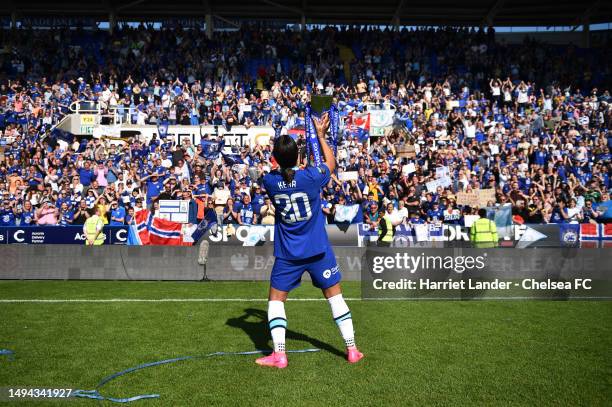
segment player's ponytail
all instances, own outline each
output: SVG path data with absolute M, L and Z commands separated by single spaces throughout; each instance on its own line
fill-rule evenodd
M 289 183 L 293 181 L 295 173 L 294 169 L 290 168 L 281 168 L 281 170 L 280 171 L 284 181 L 287 183 Z
M 280 167 L 280 172 L 285 182 L 292 182 L 296 171 L 292 168 L 297 164 L 298 154 L 298 148 L 296 143 L 289 135 L 282 135 L 275 140 L 272 155 L 273 153 L 274 158 Z

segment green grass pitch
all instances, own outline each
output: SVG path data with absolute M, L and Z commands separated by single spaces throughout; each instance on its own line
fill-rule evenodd
M 612 398 L 612 302 L 550 301 L 350 301 L 358 344 L 367 357 L 356 366 L 344 362 L 342 341 L 325 301 L 292 301 L 286 305 L 289 326 L 287 346 L 291 349 L 318 347 L 322 352 L 290 355 L 288 369 L 280 370 L 260 367 L 254 364 L 255 356 L 229 356 L 192 360 L 141 370 L 112 381 L 101 389 L 102 395 L 118 397 L 158 393 L 159 399 L 136 401 L 132 405 L 170 406 L 241 405 L 301 406 L 462 405 L 610 405 Z M 267 284 L 263 282 L 208 282 L 1 281 L 0 299 L 124 299 L 201 298 L 262 299 L 258 301 L 200 302 L 114 302 L 0 303 L 0 347 L 16 351 L 14 362 L 0 355 L 0 386 L 18 386 L 93 389 L 102 377 L 142 363 L 182 356 L 204 354 L 217 351 L 245 351 L 269 346 L 265 320 Z M 62 402 L 8 402 L 4 405 L 56 405 L 88 406 L 113 403 L 81 399 Z M 320 298 L 320 292 L 306 283 L 292 294 L 292 298 Z M 359 285 L 345 283 L 345 297 L 359 298 Z

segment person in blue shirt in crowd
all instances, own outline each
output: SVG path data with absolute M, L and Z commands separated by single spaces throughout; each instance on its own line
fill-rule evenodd
M 582 210 L 582 218 L 581 223 L 598 223 L 598 220 L 602 217 L 603 213 L 593 206 L 593 201 L 590 199 L 586 199 L 585 204 Z
M 439 203 L 438 202 L 434 202 L 432 203 L 432 207 L 431 209 L 427 211 L 427 215 L 428 221 L 433 222 L 441 222 L 444 218 L 444 211 L 439 207 Z
M 125 223 L 126 225 L 130 225 L 134 219 L 135 211 L 134 207 L 130 206 L 127 211 L 125 218 Z
M 239 219 L 239 208 L 240 202 L 235 202 L 233 198 L 227 199 L 225 207 L 223 209 L 223 224 L 237 224 Z
M 329 195 L 322 195 L 321 200 L 321 209 L 325 217 L 327 223 L 329 223 L 333 222 L 333 215 L 332 210 L 334 206 L 332 202 L 333 198 L 333 196 Z
M 200 177 L 201 176 L 196 175 L 195 177 L 194 175 L 194 189 L 192 192 L 194 198 L 203 198 L 207 195 L 211 194 L 212 192 L 210 189 L 209 183 L 204 182 Z
M 23 205 L 19 214 L 19 226 L 29 226 L 35 224 L 35 215 L 33 207 L 30 201 L 25 201 Z
M 10 201 L 6 200 L 0 208 L 0 226 L 16 226 L 16 210 L 13 205 L 14 205 L 14 201 Z
M 410 212 L 408 220 L 408 224 L 411 225 L 415 225 L 427 223 L 426 222 L 417 212 Z
M 550 219 L 550 223 L 568 223 L 568 210 L 564 200 L 560 200 L 554 208 L 553 208 Z
M 255 223 L 257 219 L 257 215 L 255 211 L 254 206 L 251 202 L 250 195 L 244 194 L 242 199 L 242 203 L 238 212 L 239 214 L 239 218 L 238 220 L 240 224 L 245 225 L 251 225 Z
M 117 201 L 113 201 L 111 204 L 110 219 L 110 225 L 113 226 L 123 225 L 126 224 L 126 211 L 123 206 L 119 205 Z
M 71 225 L 73 221 L 74 213 L 67 202 L 63 202 L 61 205 L 59 213 L 58 225 L 62 226 L 66 226 Z
M 252 195 L 252 202 L 255 213 L 256 214 L 260 214 L 261 209 L 264 204 L 265 196 L 260 185 L 258 183 L 254 183 L 252 187 L 253 190 Z
M 87 159 L 82 167 L 78 170 L 80 179 L 80 183 L 85 187 L 89 186 L 91 183 L 95 178 L 94 172 L 91 168 L 91 162 Z
M 374 195 L 373 192 L 368 192 L 367 197 L 367 199 L 363 201 L 362 205 L 364 212 L 371 208 L 372 204 L 376 204 L 376 208 L 378 209 L 378 202 L 374 199 Z
M 146 202 L 149 207 L 153 202 L 160 194 L 164 188 L 163 179 L 156 173 L 152 173 L 144 178 L 140 181 L 146 181 L 146 191 L 147 189 L 146 198 Z

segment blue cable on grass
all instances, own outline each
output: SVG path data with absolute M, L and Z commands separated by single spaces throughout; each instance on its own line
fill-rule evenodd
M 217 356 L 242 355 L 251 355 L 268 353 L 267 351 L 255 350 L 256 351 L 234 352 L 216 352 L 204 355 L 180 357 L 142 364 L 110 375 L 102 379 L 98 384 L 94 390 L 74 390 L 70 396 L 100 400 L 106 400 L 119 403 L 126 403 L 138 400 L 152 398 L 159 398 L 160 394 L 147 394 L 124 398 L 118 398 L 106 397 L 99 393 L 99 389 L 107 383 L 116 378 L 132 372 L 150 367 L 173 363 L 187 360 L 207 358 Z M 288 350 L 287 353 L 307 353 L 320 351 L 321 350 L 313 347 L 308 349 L 294 350 Z
M 9 361 L 13 361 L 14 359 L 14 351 L 7 349 L 0 349 L 0 355 L 6 355 Z

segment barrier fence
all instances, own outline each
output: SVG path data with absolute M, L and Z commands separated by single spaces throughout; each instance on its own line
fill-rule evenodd
M 612 247 L 612 224 L 536 224 L 532 225 L 512 225 L 505 228 L 498 228 L 500 237 L 499 246 L 511 248 L 544 247 Z M 424 226 L 423 234 L 408 226 L 402 225 L 396 228 L 393 247 L 434 247 L 439 248 L 470 247 L 469 228 L 460 225 L 433 224 Z M 84 245 L 86 239 L 81 226 L 38 226 L 16 227 L 0 227 L 0 244 L 69 244 Z M 221 227 L 215 234 L 207 233 L 205 237 L 211 244 L 221 246 L 231 246 L 270 245 L 274 238 L 274 227 L 270 225 L 241 226 Z M 372 230 L 365 224 L 331 224 L 326 227 L 330 243 L 335 246 L 352 247 L 365 247 L 376 245 L 378 230 Z M 103 230 L 105 237 L 104 245 L 128 245 L 128 226 L 105 226 Z

